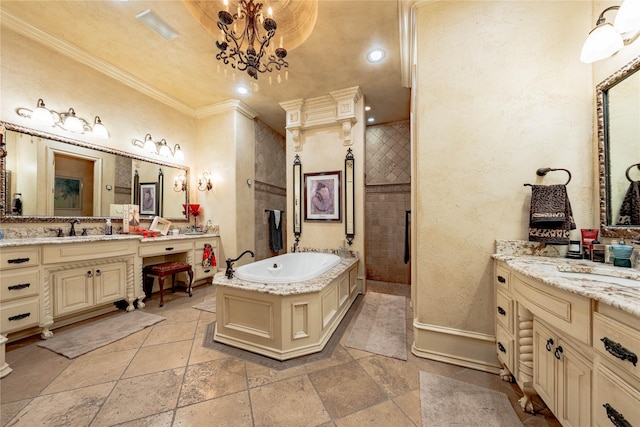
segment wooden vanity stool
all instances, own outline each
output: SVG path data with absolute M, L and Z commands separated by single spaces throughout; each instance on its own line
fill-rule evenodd
M 189 275 L 189 281 L 188 285 L 184 287 L 190 298 L 192 296 L 193 270 L 191 264 L 184 262 L 164 262 L 162 263 L 156 264 L 144 267 L 143 272 L 144 276 L 143 279 L 145 296 L 145 300 L 150 298 L 153 285 L 153 278 L 147 276 L 154 276 L 158 277 L 160 296 L 160 307 L 163 307 L 163 302 L 164 284 L 165 276 L 172 275 L 172 285 L 171 289 L 172 293 L 175 292 L 176 284 L 175 277 L 176 273 L 185 272 Z

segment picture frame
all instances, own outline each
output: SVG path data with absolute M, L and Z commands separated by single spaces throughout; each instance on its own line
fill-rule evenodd
M 82 208 L 82 179 L 73 177 L 55 176 L 54 181 L 54 209 L 76 210 L 81 212 Z
M 341 222 L 341 171 L 329 171 L 331 172 L 308 173 L 304 174 L 304 187 L 305 221 Z
M 171 221 L 165 219 L 158 216 L 155 216 L 149 228 L 150 231 L 160 232 L 165 237 L 168 233 L 171 225 Z
M 139 192 L 140 202 L 139 200 L 140 215 L 147 215 L 156 216 L 159 214 L 158 207 L 158 187 L 157 182 L 153 182 L 149 183 L 140 183 L 139 186 L 140 191 Z

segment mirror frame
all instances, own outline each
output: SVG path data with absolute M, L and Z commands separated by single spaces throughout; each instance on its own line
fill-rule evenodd
M 601 235 L 606 237 L 623 238 L 629 238 L 640 234 L 640 226 L 636 227 L 632 226 L 615 226 L 607 224 L 608 211 L 607 206 L 608 201 L 607 192 L 609 186 L 608 181 L 608 176 L 609 162 L 607 156 L 609 145 L 608 130 L 606 127 L 607 103 L 607 91 L 614 86 L 635 72 L 640 72 L 640 56 L 638 56 L 599 84 L 596 86 L 596 106 L 598 126 L 598 154 L 599 176 L 599 189 L 600 199 L 599 203 L 600 213 L 600 225 Z
M 57 135 L 4 121 L 0 121 L 0 126 L 4 127 L 2 139 L 6 138 L 4 132 L 9 131 L 17 132 L 85 148 L 104 152 L 154 164 L 161 166 L 184 169 L 187 180 L 189 182 L 190 171 L 189 167 L 155 160 L 114 149 L 78 140 Z M 0 176 L 2 180 L 2 184 L 0 184 L 0 222 L 5 223 L 47 223 L 66 222 L 75 218 L 81 220 L 85 223 L 89 223 L 104 222 L 108 216 L 87 216 L 83 217 L 61 216 L 19 216 L 5 215 L 7 205 L 10 201 L 7 197 L 6 189 L 4 185 L 5 179 L 6 164 L 4 156 L 0 156 Z M 187 211 L 184 218 L 171 218 L 171 221 L 177 223 L 188 223 L 190 219 Z M 141 222 L 151 222 L 154 218 L 141 218 Z M 187 205 L 189 202 L 189 192 L 187 189 L 185 197 Z

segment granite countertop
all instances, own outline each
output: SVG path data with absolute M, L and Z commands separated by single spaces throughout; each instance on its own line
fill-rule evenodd
M 357 257 L 344 257 L 336 266 L 314 279 L 292 284 L 288 283 L 263 283 L 251 282 L 235 278 L 227 279 L 224 271 L 218 273 L 214 276 L 213 285 L 225 286 L 245 290 L 283 296 L 317 292 L 322 290 L 341 274 L 355 264 L 360 259 Z
M 142 243 L 192 239 L 206 237 L 218 237 L 218 234 L 183 234 L 144 238 L 142 234 L 115 234 L 113 235 L 95 235 L 66 237 L 40 237 L 32 238 L 4 239 L 0 240 L 0 248 L 16 247 L 32 245 L 67 244 L 90 242 L 103 242 L 132 239 L 137 239 Z
M 612 306 L 640 317 L 640 282 L 637 287 L 626 286 L 608 281 L 606 275 L 625 279 L 640 280 L 640 271 L 632 268 L 618 267 L 608 264 L 598 263 L 585 260 L 576 260 L 564 258 L 529 255 L 513 255 L 493 254 L 493 258 L 504 262 L 514 271 L 524 276 L 535 279 L 559 289 L 590 298 Z M 574 278 L 567 277 L 563 272 L 586 273 L 605 275 L 591 278 L 582 276 Z

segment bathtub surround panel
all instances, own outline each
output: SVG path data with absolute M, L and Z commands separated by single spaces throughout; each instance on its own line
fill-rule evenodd
M 214 336 L 215 341 L 282 361 L 317 352 L 323 349 L 359 294 L 356 284 L 359 258 L 341 258 L 338 265 L 310 280 L 293 283 L 266 283 L 243 280 L 237 277 L 228 280 L 222 272 L 215 277 L 218 322 L 216 324 Z M 307 254 L 288 254 L 302 257 Z
M 593 26 L 591 2 L 445 2 L 423 2 L 415 8 L 416 51 L 413 96 L 412 181 L 412 219 L 415 229 L 412 238 L 412 274 L 415 340 L 413 354 L 493 372 L 499 367 L 495 351 L 494 303 L 491 258 L 496 238 L 503 235 L 526 240 L 530 191 L 523 183 L 551 184 L 554 176 L 536 177 L 535 169 L 548 165 L 550 161 L 575 173 L 568 189 L 577 226 L 586 228 L 596 223 L 596 199 L 593 192 L 595 162 L 592 129 L 594 110 L 594 85 L 589 71 L 577 58 L 586 34 Z M 477 18 L 491 16 L 491 21 Z

